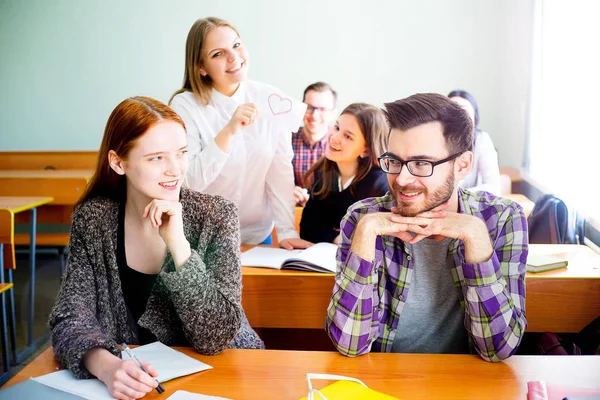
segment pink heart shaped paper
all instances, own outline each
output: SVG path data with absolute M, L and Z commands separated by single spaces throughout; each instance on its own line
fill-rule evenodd
M 292 109 L 292 104 L 291 100 L 287 98 L 283 98 L 277 94 L 271 94 L 268 98 L 269 107 L 273 115 L 279 115 L 289 113 Z

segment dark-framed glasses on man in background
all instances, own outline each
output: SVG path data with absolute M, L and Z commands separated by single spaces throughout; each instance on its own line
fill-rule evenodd
M 331 110 L 325 107 L 316 107 L 312 105 L 308 104 L 307 103 L 307 108 L 306 112 L 309 114 L 314 114 L 315 111 L 317 111 L 321 114 L 331 111 Z

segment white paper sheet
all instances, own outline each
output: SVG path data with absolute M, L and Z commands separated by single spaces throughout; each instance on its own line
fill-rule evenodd
M 91 400 L 100 400 L 113 399 L 104 383 L 96 379 L 78 379 L 68 370 L 63 370 L 56 372 L 38 377 L 32 379 L 41 384 Z
M 152 364 L 158 374 L 158 379 L 160 383 L 179 377 L 213 368 L 209 365 L 201 362 L 169 347 L 160 342 L 155 342 L 150 344 L 138 347 L 131 351 L 142 361 Z M 124 351 L 121 359 L 126 360 L 130 358 Z
M 331 243 L 321 242 L 313 245 L 301 251 L 298 255 L 290 257 L 287 261 L 289 262 L 295 259 L 317 265 L 322 267 L 333 273 L 336 273 L 336 254 L 339 246 Z
M 301 250 L 289 250 L 277 248 L 257 246 L 242 253 L 241 256 L 241 266 L 261 267 L 265 267 L 277 269 L 280 269 L 283 263 L 289 258 L 295 257 L 299 256 Z
M 133 353 L 141 360 L 150 363 L 155 369 L 159 375 L 158 379 L 161 383 L 172 379 L 213 368 L 209 365 L 201 362 L 169 347 L 159 342 L 155 342 L 150 344 L 132 349 Z M 56 389 L 93 400 L 99 400 L 112 399 L 105 384 L 97 379 L 76 379 L 69 370 L 62 370 L 38 377 L 32 379 L 38 382 Z M 129 359 L 129 356 L 125 353 L 121 353 L 124 360 Z
M 221 397 L 210 396 L 196 393 L 189 392 L 181 390 L 177 390 L 174 394 L 167 398 L 167 400 L 230 400 L 225 398 Z
M 267 119 L 273 124 L 281 127 L 291 132 L 297 131 L 303 120 L 307 106 L 305 103 L 290 97 L 278 90 L 270 86 L 266 85 L 264 89 L 259 94 L 256 101 L 256 105 L 259 113 L 258 117 Z

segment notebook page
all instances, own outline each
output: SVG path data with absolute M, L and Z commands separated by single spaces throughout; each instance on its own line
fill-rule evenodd
M 178 377 L 184 376 L 212 368 L 211 366 L 197 360 L 169 347 L 160 342 L 155 342 L 150 344 L 138 347 L 131 351 L 141 360 L 151 364 L 155 369 L 158 374 L 158 380 L 162 383 Z M 130 358 L 125 352 L 122 352 L 122 359 L 126 360 Z
M 63 370 L 52 373 L 31 379 L 37 382 L 56 389 L 91 400 L 102 400 L 113 399 L 104 383 L 97 379 L 78 379 L 68 370 Z
M 246 251 L 241 254 L 241 266 L 258 267 L 265 267 L 279 269 L 285 260 L 291 257 L 296 257 L 300 254 L 301 250 L 288 250 L 277 248 L 258 246 Z
M 334 273 L 336 272 L 336 255 L 338 247 L 337 245 L 330 243 L 322 242 L 314 245 L 300 252 L 296 255 L 290 256 L 288 260 L 292 259 L 305 261 L 325 268 Z
M 158 379 L 161 383 L 175 378 L 213 368 L 210 365 L 203 363 L 169 347 L 159 342 L 155 342 L 150 344 L 132 349 L 138 358 L 153 365 L 159 375 Z M 38 377 L 32 379 L 47 386 L 69 393 L 89 399 L 96 400 L 112 399 L 105 384 L 97 379 L 76 379 L 69 370 L 62 370 Z M 123 352 L 121 357 L 125 360 L 130 358 L 127 354 Z
M 230 400 L 225 398 L 205 395 L 181 390 L 177 390 L 174 394 L 167 398 L 167 400 Z

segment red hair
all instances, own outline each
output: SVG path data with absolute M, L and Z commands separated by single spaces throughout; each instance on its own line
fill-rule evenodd
M 163 120 L 168 120 L 178 123 L 185 129 L 184 121 L 170 107 L 159 101 L 148 97 L 139 96 L 125 99 L 113 110 L 107 122 L 99 152 L 97 166 L 94 174 L 77 204 L 77 207 L 90 199 L 97 197 L 104 197 L 119 201 L 125 200 L 126 194 L 125 177 L 116 173 L 110 166 L 108 156 L 110 150 L 115 151 L 120 158 L 126 159 L 138 138 L 142 136 L 152 127 Z

